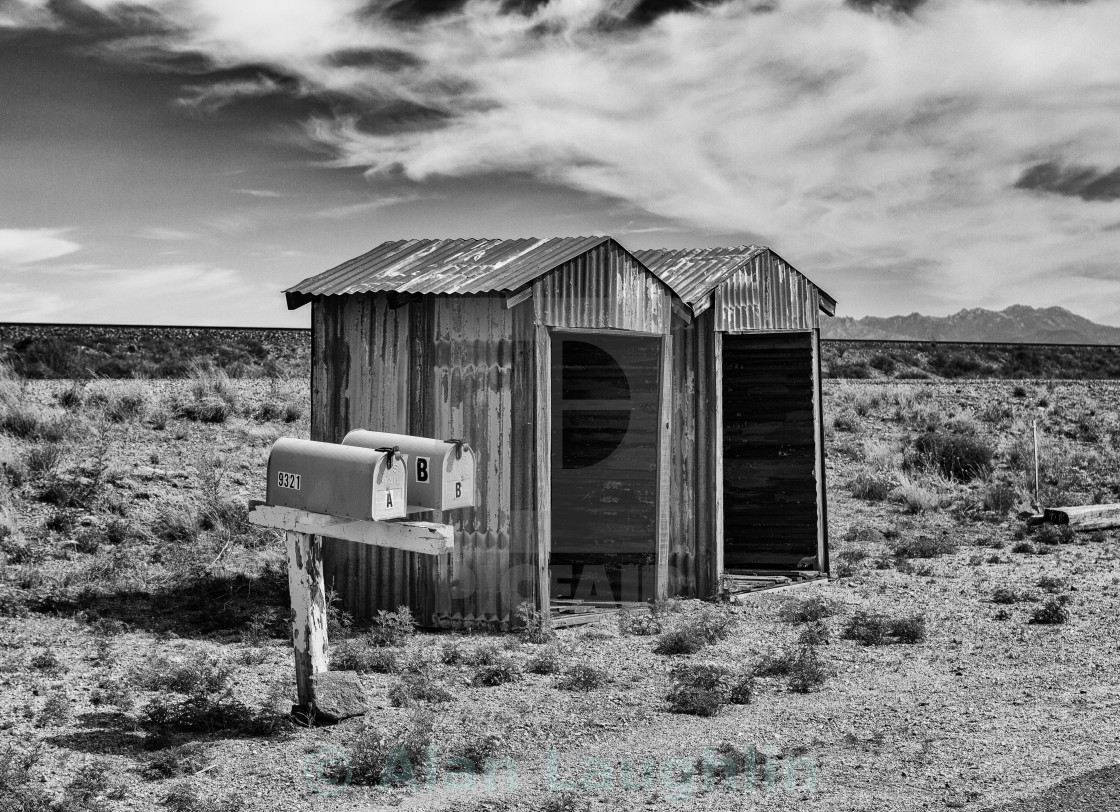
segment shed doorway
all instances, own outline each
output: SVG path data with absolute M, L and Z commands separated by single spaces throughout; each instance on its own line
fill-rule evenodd
M 551 518 L 550 593 L 554 602 L 617 603 L 644 601 L 654 598 L 656 587 L 656 525 L 660 339 L 656 337 L 555 332 L 552 339 L 551 468 Z
M 819 508 L 817 403 L 814 353 L 811 332 L 762 334 L 727 334 L 723 336 L 723 425 L 724 571 L 732 575 L 819 570 L 818 551 L 823 544 Z

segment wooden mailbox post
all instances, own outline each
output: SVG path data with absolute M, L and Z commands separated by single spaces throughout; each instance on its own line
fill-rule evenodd
M 372 518 L 382 516 L 387 503 L 402 514 L 408 497 L 394 499 L 398 488 L 407 488 L 403 471 L 408 462 L 394 449 L 362 449 L 283 438 L 274 445 L 269 464 L 268 502 L 251 502 L 248 521 L 256 525 L 285 531 L 289 587 L 292 610 L 292 637 L 299 705 L 309 709 L 315 702 L 312 676 L 328 670 L 326 589 L 322 564 L 322 536 L 432 555 L 450 552 L 455 544 L 453 526 L 428 522 Z

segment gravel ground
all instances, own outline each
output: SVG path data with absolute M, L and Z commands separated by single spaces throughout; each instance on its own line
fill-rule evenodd
M 558 633 L 566 664 L 583 662 L 608 670 L 610 683 L 588 693 L 559 689 L 554 676 L 531 675 L 497 688 L 470 686 L 471 667 L 438 664 L 440 646 L 453 638 L 473 647 L 487 640 L 447 634 L 419 634 L 403 653 L 423 657 L 456 699 L 438 708 L 442 725 L 453 732 L 462 717 L 484 717 L 503 737 L 499 753 L 514 760 L 518 785 L 471 786 L 394 789 L 329 785 L 316 775 L 315 761 L 323 747 L 349 754 L 363 725 L 404 722 L 412 711 L 389 707 L 387 692 L 395 677 L 370 673 L 363 678 L 373 706 L 367 718 L 270 738 L 205 737 L 212 767 L 191 779 L 211 799 L 240 794 L 247 809 L 592 810 L 650 808 L 880 812 L 960 808 L 1001 812 L 1119 809 L 1120 673 L 1120 533 L 1110 530 L 1039 554 L 1011 553 L 1018 523 L 945 509 L 911 516 L 889 501 L 869 502 L 851 497 L 848 483 L 867 463 L 851 450 L 862 441 L 895 442 L 905 433 L 883 404 L 862 417 L 858 431 L 833 433 L 828 464 L 832 553 L 863 549 L 869 557 L 837 582 L 790 593 L 753 596 L 734 609 L 735 633 L 688 659 L 653 655 L 652 638 L 621 635 L 612 620 Z M 291 702 L 291 655 L 279 639 L 254 645 L 229 632 L 172 634 L 154 618 L 136 617 L 128 632 L 105 639 L 94 632 L 88 618 L 39 614 L 27 619 L 0 618 L 0 745 L 43 743 L 42 785 L 59 788 L 93 759 L 103 764 L 125 796 L 108 804 L 120 810 L 156 809 L 173 782 L 145 780 L 139 769 L 148 755 L 133 711 L 122 717 L 91 702 L 100 685 L 125 681 L 156 654 L 225 659 L 236 664 L 236 695 L 249 704 Z M 832 600 L 839 612 L 825 621 L 833 639 L 821 649 L 833 674 L 817 692 L 792 694 L 779 678 L 760 678 L 753 702 L 704 718 L 668 713 L 665 697 L 673 662 L 684 659 L 748 668 L 764 655 L 791 645 L 799 630 L 777 616 L 782 603 L 811 592 Z M 257 471 L 272 436 L 306 433 L 306 417 L 293 427 L 261 426 L 239 418 L 223 428 L 173 424 L 163 432 L 136 430 L 118 448 L 122 492 L 142 490 L 154 499 L 193 494 L 194 459 L 205 450 L 218 449 L 230 457 L 234 493 L 257 497 Z M 777 786 L 730 789 L 680 777 L 694 759 L 724 741 L 757 748 L 774 770 Z M 846 620 L 859 609 L 926 616 L 929 638 L 915 645 L 863 646 L 840 637 Z M 993 604 L 991 590 L 1003 585 L 1044 597 L 1036 582 L 1045 574 L 1066 580 L 1071 619 L 1058 627 L 1026 622 L 1036 603 Z M 990 384 L 915 384 L 933 389 L 935 407 L 949 414 L 1013 400 L 1010 381 Z M 961 546 L 948 555 L 880 569 L 876 563 L 889 558 L 891 539 L 848 532 L 869 528 L 906 538 L 946 535 Z M 1120 385 L 1064 384 L 1050 394 L 1049 420 L 1075 399 L 1091 398 L 1102 414 L 1117 414 Z M 50 692 L 62 689 L 70 699 L 70 719 L 46 726 L 36 721 Z M 28 666 L 32 657 L 50 646 L 66 671 L 49 675 Z M 828 383 L 827 409 L 838 412 L 854 388 Z M 651 762 L 653 786 L 640 787 L 632 766 Z M 509 654 L 523 664 L 539 647 L 518 643 Z M 22 506 L 31 521 L 41 517 L 39 505 Z M 137 709 L 153 696 L 136 689 Z M 571 797 L 558 791 L 564 781 L 574 785 Z M 690 601 L 681 618 L 701 610 Z

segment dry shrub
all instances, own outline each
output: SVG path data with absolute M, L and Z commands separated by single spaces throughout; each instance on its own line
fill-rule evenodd
M 900 477 L 899 484 L 890 491 L 890 499 L 900 505 L 906 513 L 921 514 L 935 511 L 941 507 L 942 501 L 941 496 L 935 488 L 907 477 Z
M 609 682 L 609 674 L 603 669 L 583 663 L 579 663 L 568 667 L 557 683 L 557 687 L 567 690 L 580 691 L 589 691 L 601 687 Z
M 966 482 L 987 476 L 991 471 L 995 449 L 966 421 L 958 421 L 952 428 L 936 430 L 919 435 L 914 442 L 913 451 L 910 461 L 912 466 L 938 471 L 947 478 L 962 482 Z
M 852 480 L 850 489 L 853 496 L 870 501 L 885 501 L 896 486 L 895 478 L 884 472 L 868 472 L 864 471 L 857 474 Z

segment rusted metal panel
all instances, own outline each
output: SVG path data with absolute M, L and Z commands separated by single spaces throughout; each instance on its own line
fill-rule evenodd
M 819 326 L 820 299 L 818 289 L 795 269 L 770 251 L 765 251 L 751 257 L 745 264 L 722 281 L 715 290 L 716 331 L 732 333 L 758 331 L 799 331 L 815 329 Z
M 581 237 L 501 239 L 421 239 L 390 241 L 318 275 L 303 280 L 285 291 L 290 309 L 301 306 L 315 296 L 348 295 L 383 291 L 468 294 L 515 290 L 531 282 L 542 274 L 595 247 L 613 241 L 606 237 Z
M 392 309 L 385 295 L 328 298 L 315 302 L 313 309 L 312 390 L 312 439 L 338 443 L 351 428 L 379 428 L 408 431 L 409 329 L 409 305 Z M 415 569 L 418 555 L 397 550 L 381 549 L 334 539 L 324 539 L 324 573 L 328 589 L 336 590 L 346 610 L 363 619 L 380 608 L 390 609 L 411 604 L 415 579 L 407 576 Z
M 673 333 L 673 386 L 671 396 L 672 419 L 670 463 L 670 526 L 668 560 L 668 589 L 670 594 L 697 597 L 709 596 L 715 589 L 715 480 L 715 381 L 713 315 L 709 309 L 686 326 L 680 318 L 675 321 Z
M 594 248 L 566 262 L 534 283 L 533 306 L 537 324 L 570 329 L 613 329 L 662 334 L 668 332 L 672 311 L 669 288 L 613 241 Z
M 513 313 L 506 309 L 501 296 L 435 297 L 433 299 L 431 372 L 426 383 L 433 406 L 434 436 L 469 438 L 476 455 L 477 506 L 444 513 L 442 519 L 456 527 L 456 547 L 448 567 L 440 569 L 436 592 L 435 616 L 440 623 L 507 622 L 516 606 L 515 570 L 511 565 L 511 505 L 512 467 Z

